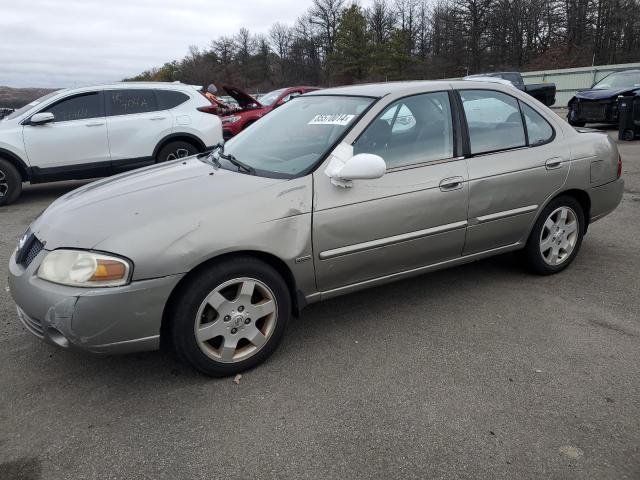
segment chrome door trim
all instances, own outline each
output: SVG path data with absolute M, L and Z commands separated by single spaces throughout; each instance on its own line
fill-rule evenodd
M 346 246 L 320 252 L 319 256 L 320 260 L 325 260 L 350 254 L 387 246 L 412 240 L 432 235 L 446 232 L 461 228 L 466 226 L 468 222 L 465 220 L 426 229 L 406 233 L 365 242 Z
M 320 291 L 306 296 L 307 303 L 312 303 L 371 287 L 422 274 L 431 271 L 438 270 L 457 265 L 468 263 L 498 254 L 520 249 L 524 246 L 524 242 L 518 242 L 513 244 L 468 255 L 436 263 L 403 271 L 387 275 L 366 280 L 324 291 Z
M 509 217 L 521 214 L 526 213 L 532 212 L 538 209 L 538 205 L 530 205 L 524 207 L 503 211 L 477 217 L 471 223 L 475 224 L 488 222 L 495 220 Z

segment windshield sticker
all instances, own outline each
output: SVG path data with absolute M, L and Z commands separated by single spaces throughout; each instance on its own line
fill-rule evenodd
M 346 125 L 356 116 L 351 114 L 318 114 L 307 124 L 312 125 Z

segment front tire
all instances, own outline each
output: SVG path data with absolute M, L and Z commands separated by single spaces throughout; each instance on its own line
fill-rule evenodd
M 0 157 L 0 206 L 11 204 L 19 197 L 22 191 L 22 179 L 19 172 L 17 170 L 14 165 L 5 160 Z
M 200 151 L 192 144 L 185 141 L 172 141 L 160 149 L 156 157 L 156 163 L 160 163 L 175 160 L 197 154 Z
M 581 246 L 585 230 L 585 215 L 581 205 L 575 198 L 568 196 L 560 196 L 549 203 L 544 209 L 536 222 L 527 242 L 524 252 L 528 264 L 535 272 L 541 275 L 548 275 L 560 272 L 569 266 L 573 261 Z
M 628 129 L 624 131 L 622 139 L 626 141 L 633 141 L 635 138 L 635 134 L 634 130 L 630 129 Z
M 266 263 L 250 257 L 243 257 L 219 263 L 194 275 L 179 291 L 170 308 L 170 333 L 173 347 L 180 358 L 197 370 L 207 375 L 217 377 L 230 376 L 260 364 L 272 354 L 281 340 L 291 314 L 291 298 L 286 283 L 276 270 Z

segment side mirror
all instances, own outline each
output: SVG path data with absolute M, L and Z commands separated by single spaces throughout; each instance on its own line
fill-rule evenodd
M 386 165 L 384 159 L 378 155 L 366 153 L 362 153 L 353 156 L 342 165 L 331 172 L 331 180 L 334 185 L 341 186 L 347 188 L 351 187 L 352 180 L 367 179 L 376 179 L 382 177 L 386 172 Z
M 38 113 L 32 116 L 29 121 L 31 125 L 40 125 L 52 122 L 56 119 L 53 113 L 47 112 L 43 112 L 45 113 Z

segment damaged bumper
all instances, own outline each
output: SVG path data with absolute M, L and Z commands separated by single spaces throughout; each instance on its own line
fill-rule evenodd
M 15 252 L 9 263 L 9 285 L 11 294 L 17 306 L 18 317 L 25 328 L 37 337 L 60 347 L 77 349 L 99 353 L 125 353 L 159 349 L 161 319 L 166 302 L 171 292 L 183 275 L 175 275 L 147 280 L 135 281 L 123 287 L 80 288 L 54 284 L 38 278 L 36 272 L 47 251 L 42 250 L 26 269 L 15 262 Z

